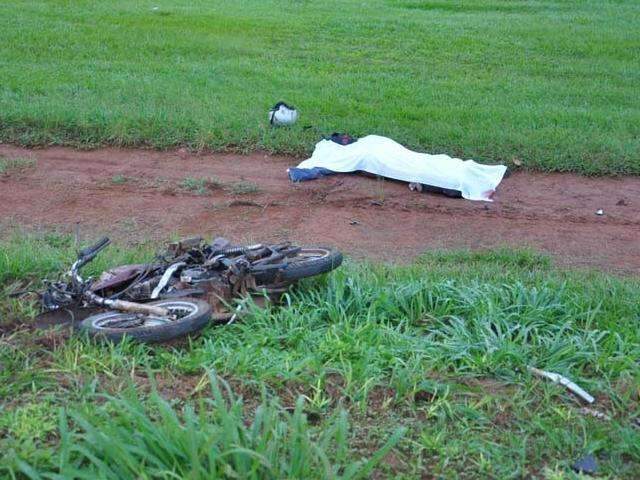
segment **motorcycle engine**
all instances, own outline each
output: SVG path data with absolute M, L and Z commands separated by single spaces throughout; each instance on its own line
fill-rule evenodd
M 185 269 L 181 271 L 180 281 L 184 283 L 192 284 L 196 284 L 210 281 L 216 276 L 215 273 L 211 272 L 204 268 L 200 267 L 195 267 L 193 268 Z

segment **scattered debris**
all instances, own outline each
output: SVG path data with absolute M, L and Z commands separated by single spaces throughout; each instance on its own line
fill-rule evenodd
M 376 206 L 382 206 L 385 204 L 381 201 L 374 200 L 370 202 L 371 205 Z
M 523 163 L 520 159 L 514 158 L 512 161 L 514 165 L 519 167 L 523 165 Z
M 587 407 L 583 407 L 579 409 L 580 413 L 586 416 L 591 416 L 598 419 L 605 421 L 611 421 L 611 417 L 605 413 L 598 410 Z
M 621 199 L 615 204 L 618 206 L 628 206 L 628 201 L 627 203 L 626 199 Z
M 410 191 L 413 191 L 422 192 L 423 188 L 422 184 L 414 182 L 410 182 L 408 186 Z
M 590 404 L 595 401 L 594 397 L 569 379 L 557 373 L 542 370 L 532 367 L 526 367 L 530 372 L 540 377 L 548 379 L 555 383 L 562 385 L 585 401 Z
M 600 216 L 604 215 L 604 213 L 603 209 L 600 209 L 596 211 L 596 215 Z
M 277 126 L 286 125 L 290 125 L 294 124 L 297 120 L 298 116 L 298 112 L 294 106 L 286 104 L 287 103 L 281 101 L 277 103 L 269 110 L 268 117 L 271 125 Z
M 351 225 L 359 225 L 360 223 L 360 222 L 356 220 L 352 220 L 348 223 Z
M 593 455 L 586 455 L 575 462 L 570 466 L 576 473 L 580 473 L 589 475 L 593 475 L 597 473 L 598 467 L 596 459 Z

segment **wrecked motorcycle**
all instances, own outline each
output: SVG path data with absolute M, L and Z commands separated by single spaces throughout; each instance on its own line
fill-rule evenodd
M 92 246 L 82 250 L 62 281 L 46 282 L 46 289 L 38 294 L 44 311 L 40 318 L 40 324 L 60 323 L 61 314 L 67 321 L 94 336 L 99 336 L 115 341 L 121 340 L 125 335 L 143 342 L 162 342 L 199 331 L 209 323 L 229 323 L 234 321 L 245 300 L 253 294 L 275 300 L 293 283 L 300 279 L 329 272 L 342 264 L 342 254 L 332 248 L 295 246 L 287 242 L 273 245 L 234 246 L 221 237 L 209 244 L 199 237 L 171 243 L 168 249 L 151 263 L 120 266 L 106 271 L 96 280 L 82 278 L 79 271 L 111 243 L 106 236 Z

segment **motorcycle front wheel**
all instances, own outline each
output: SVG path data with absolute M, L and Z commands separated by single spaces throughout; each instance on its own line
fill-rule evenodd
M 161 307 L 169 311 L 172 318 L 146 314 L 110 311 L 90 316 L 80 323 L 80 329 L 95 337 L 107 339 L 114 342 L 120 341 L 127 336 L 143 343 L 155 343 L 164 342 L 195 333 L 201 330 L 209 323 L 212 313 L 211 305 L 201 300 L 190 298 L 180 298 L 178 299 L 169 299 L 147 303 L 151 305 Z

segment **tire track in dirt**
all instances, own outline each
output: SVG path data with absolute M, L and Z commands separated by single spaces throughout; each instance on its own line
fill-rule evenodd
M 39 229 L 71 231 L 79 221 L 86 236 L 107 233 L 116 238 L 134 241 L 150 238 L 164 238 L 172 234 L 226 235 L 240 241 L 293 239 L 299 242 L 333 244 L 358 258 L 409 259 L 429 249 L 454 248 L 486 248 L 502 246 L 525 246 L 551 253 L 562 265 L 589 266 L 629 273 L 640 271 L 640 178 L 589 178 L 568 174 L 516 173 L 503 181 L 492 204 L 410 192 L 406 184 L 359 175 L 338 175 L 302 184 L 291 184 L 286 175 L 286 168 L 297 163 L 296 159 L 259 153 L 248 155 L 218 154 L 191 154 L 185 151 L 164 152 L 145 150 L 105 149 L 82 151 L 58 147 L 32 150 L 0 144 L 0 156 L 35 158 L 36 166 L 0 175 L 0 225 Z M 184 179 L 209 182 L 202 192 L 185 188 Z M 602 208 L 606 215 L 595 215 Z

